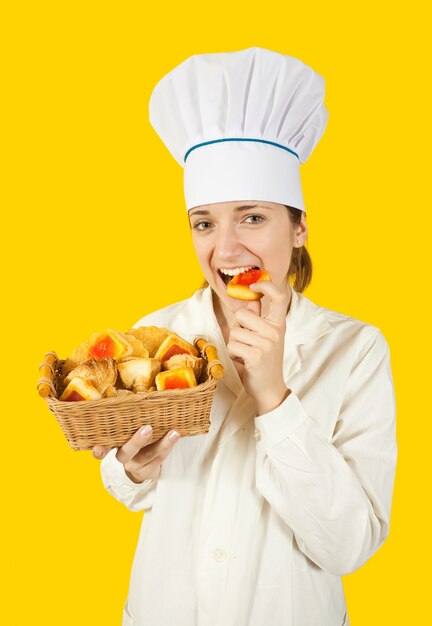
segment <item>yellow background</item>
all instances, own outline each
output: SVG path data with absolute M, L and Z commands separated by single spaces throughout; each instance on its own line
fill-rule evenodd
M 153 87 L 164 74 L 191 55 L 261 46 L 302 59 L 326 79 L 326 103 L 330 113 L 327 131 L 301 172 L 310 231 L 309 248 L 315 265 L 314 280 L 306 295 L 317 303 L 379 326 L 390 344 L 397 398 L 399 457 L 389 540 L 364 567 L 343 579 L 352 626 L 420 623 L 430 610 L 426 575 L 430 557 L 428 505 L 430 456 L 430 400 L 424 389 L 430 386 L 428 276 L 430 237 L 430 115 L 427 94 L 430 70 L 426 44 L 431 40 L 421 2 L 411 2 L 395 11 L 394 4 L 365 1 L 354 6 L 335 2 L 200 3 L 88 2 L 15 2 L 2 18 L 3 104 L 2 229 L 3 318 L 2 331 L 2 508 L 3 570 L 1 622 L 9 624 L 119 625 L 142 515 L 130 512 L 103 490 L 98 463 L 89 452 L 73 452 L 43 401 L 37 396 L 38 365 L 46 351 L 55 349 L 62 358 L 91 333 L 108 327 L 127 329 L 146 313 L 190 295 L 203 280 L 192 249 L 184 205 L 182 172 L 148 122 L 148 101 Z

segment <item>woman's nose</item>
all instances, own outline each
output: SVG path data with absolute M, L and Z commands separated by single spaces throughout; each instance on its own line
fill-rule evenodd
M 233 228 L 226 228 L 219 230 L 215 246 L 215 255 L 221 260 L 228 260 L 232 258 L 234 259 L 245 249 L 237 234 Z

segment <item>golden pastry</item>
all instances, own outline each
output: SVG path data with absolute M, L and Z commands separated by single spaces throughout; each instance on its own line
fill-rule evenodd
M 90 359 L 70 371 L 64 379 L 65 384 L 69 384 L 73 378 L 77 377 L 82 378 L 93 384 L 94 387 L 99 391 L 101 395 L 104 395 L 107 389 L 115 384 L 117 377 L 117 368 L 115 360 L 104 356 L 102 359 Z
M 264 294 L 253 291 L 249 289 L 249 285 L 265 280 L 271 281 L 270 275 L 264 270 L 252 268 L 234 276 L 227 284 L 227 295 L 233 298 L 243 300 L 252 301 L 261 299 Z
M 74 368 L 91 358 L 102 359 L 100 358 L 107 357 L 119 360 L 124 357 L 129 356 L 148 356 L 148 353 L 140 340 L 133 335 L 109 329 L 105 331 L 94 333 L 89 339 L 78 346 L 66 360 L 63 366 L 63 374 L 67 374 Z
M 168 328 L 153 326 L 142 326 L 127 331 L 126 335 L 132 335 L 141 341 L 142 345 L 148 350 L 148 356 L 153 358 L 157 350 L 162 343 L 172 332 Z
M 199 355 L 198 351 L 194 346 L 175 334 L 170 334 L 162 343 L 154 356 L 154 358 L 162 362 L 167 360 L 176 354 L 192 354 L 194 357 Z
M 173 389 L 188 388 L 196 386 L 197 384 L 194 373 L 191 367 L 180 367 L 182 368 L 177 368 L 160 372 L 156 377 L 156 387 L 158 391 Z
M 124 385 L 127 389 L 131 389 L 135 393 L 148 391 L 154 385 L 156 376 L 160 371 L 161 367 L 161 363 L 155 359 L 140 357 L 132 357 L 118 363 L 118 371 Z
M 73 377 L 58 400 L 69 401 L 96 400 L 102 398 L 102 396 L 92 383 L 80 377 Z
M 194 356 L 190 354 L 177 354 L 166 360 L 162 363 L 165 370 L 175 369 L 176 368 L 188 366 L 193 369 L 196 380 L 200 380 L 203 366 L 203 359 L 199 357 Z

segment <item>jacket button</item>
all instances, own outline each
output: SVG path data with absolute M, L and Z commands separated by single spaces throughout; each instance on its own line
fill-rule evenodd
M 227 556 L 227 554 L 225 550 L 218 548 L 217 548 L 213 550 L 213 560 L 220 563 L 226 560 Z

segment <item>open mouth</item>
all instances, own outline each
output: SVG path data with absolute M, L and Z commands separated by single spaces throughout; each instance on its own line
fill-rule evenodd
M 219 270 L 217 270 L 219 275 L 226 286 L 229 283 L 233 277 L 233 275 L 228 275 L 223 273 Z M 257 266 L 252 266 L 247 269 L 261 269 Z

